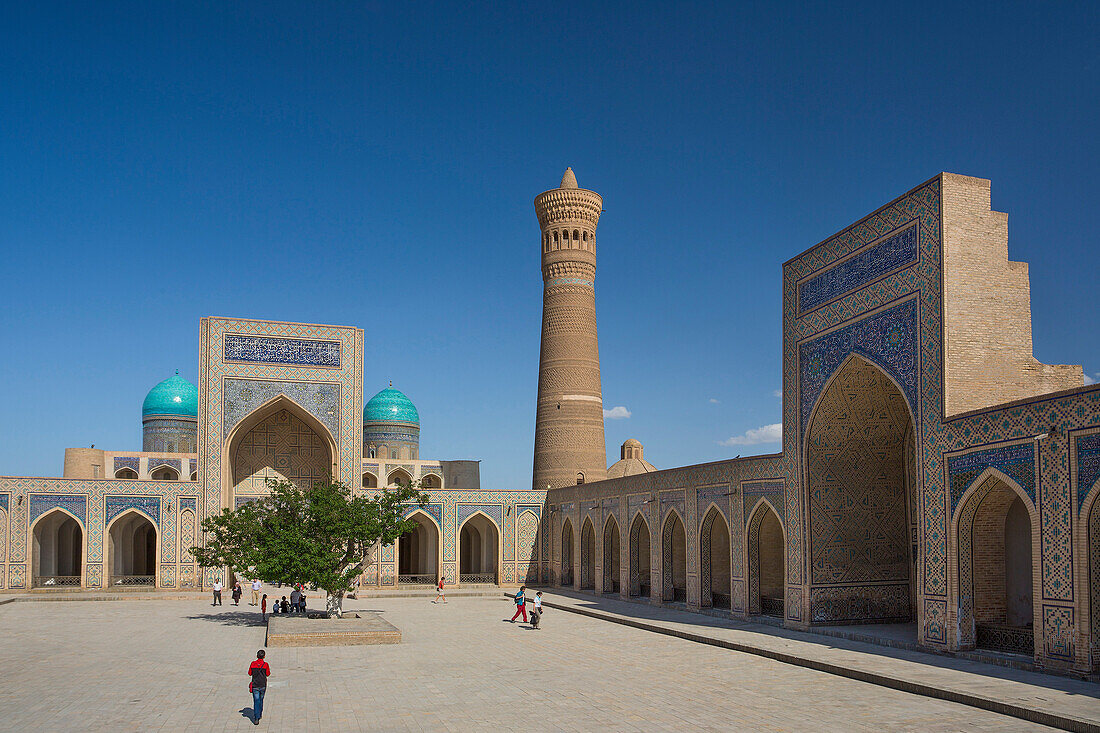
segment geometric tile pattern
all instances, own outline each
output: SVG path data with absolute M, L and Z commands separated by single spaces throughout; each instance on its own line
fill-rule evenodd
M 904 439 L 910 416 L 904 399 L 886 376 L 869 362 L 856 358 L 848 360 L 822 397 L 808 437 L 808 462 L 811 580 L 815 584 L 908 581 L 909 573 Z
M 160 521 L 160 498 L 155 496 L 109 496 L 105 498 L 106 504 L 104 519 L 105 524 L 109 524 L 119 514 L 130 509 L 135 509 L 140 511 L 148 517 L 153 523 L 159 527 Z
M 1100 433 L 1094 433 L 1089 435 L 1076 437 L 1077 486 L 1077 504 L 1079 508 L 1083 508 L 1085 498 L 1100 477 Z
M 1036 445 L 1033 440 L 1022 443 L 968 452 L 958 455 L 948 457 L 948 473 L 950 477 L 951 497 L 950 509 L 953 515 L 960 498 L 978 476 L 991 467 L 1001 470 L 1016 481 L 1034 503 L 1036 495 L 1036 476 L 1035 465 Z
M 340 385 L 328 383 L 306 383 L 287 381 L 232 379 L 226 378 L 224 382 L 223 417 L 223 433 L 228 434 L 238 423 L 263 404 L 280 395 L 286 396 L 319 420 L 334 437 L 340 433 L 337 418 L 340 396 Z
M 258 495 L 267 493 L 266 479 L 287 479 L 301 488 L 311 487 L 315 481 L 324 480 L 329 474 L 331 463 L 328 444 L 308 425 L 288 410 L 283 409 L 271 414 L 242 437 L 237 444 L 232 460 L 234 494 Z

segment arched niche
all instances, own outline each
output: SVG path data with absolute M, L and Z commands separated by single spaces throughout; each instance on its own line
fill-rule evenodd
M 398 539 L 398 584 L 433 585 L 438 581 L 439 573 L 440 531 L 432 518 L 423 511 L 416 511 L 407 518 L 417 523 L 412 532 Z
M 699 534 L 701 595 L 700 600 L 701 607 L 713 607 L 727 610 L 731 608 L 731 590 L 732 584 L 730 531 L 724 515 L 718 507 L 712 504 L 706 512 L 702 521 Z
M 651 597 L 651 535 L 648 524 L 641 512 L 637 512 L 630 525 L 629 552 L 630 596 Z
M 106 564 L 109 587 L 156 587 L 158 536 L 156 525 L 147 515 L 136 509 L 128 509 L 112 519 L 107 529 Z
M 459 531 L 459 582 L 464 584 L 499 583 L 500 531 L 495 522 L 482 512 L 476 512 L 464 521 Z
M 263 495 L 267 493 L 266 478 L 285 479 L 304 489 L 337 475 L 335 460 L 338 453 L 334 438 L 320 421 L 307 410 L 286 395 L 278 395 L 259 407 L 243 419 L 232 429 L 225 443 L 223 460 L 223 506 L 233 508 L 236 495 Z
M 614 516 L 610 515 L 604 525 L 603 542 L 603 560 L 602 564 L 603 574 L 602 590 L 606 593 L 611 592 L 616 593 L 620 592 L 621 539 L 618 524 Z
M 63 509 L 55 507 L 35 520 L 31 528 L 32 548 L 31 556 L 32 568 L 32 587 L 49 588 L 80 587 L 84 561 L 84 527 L 78 518 Z

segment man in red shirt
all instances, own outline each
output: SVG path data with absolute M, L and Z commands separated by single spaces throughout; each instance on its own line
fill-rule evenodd
M 249 666 L 248 673 L 251 678 L 250 687 L 254 702 L 253 707 L 253 719 L 254 725 L 258 725 L 263 713 L 263 702 L 267 684 L 267 679 L 272 674 L 269 665 L 264 661 L 265 651 L 261 649 L 257 653 L 257 659 Z

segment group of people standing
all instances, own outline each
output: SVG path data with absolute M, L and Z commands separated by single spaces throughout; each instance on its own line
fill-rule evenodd
M 251 581 L 251 606 L 256 606 L 260 605 L 260 592 L 262 588 L 262 583 L 258 578 Z M 213 606 L 222 606 L 222 593 L 223 587 L 221 581 L 216 579 L 212 586 L 213 596 Z M 243 595 L 243 590 L 239 581 L 234 581 L 231 596 L 233 600 L 233 605 L 238 606 Z

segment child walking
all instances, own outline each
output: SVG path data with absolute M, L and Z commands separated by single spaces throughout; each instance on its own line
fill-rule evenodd
M 433 603 L 438 603 L 441 599 L 444 604 L 448 603 L 447 602 L 444 593 L 444 580 L 441 574 L 438 580 L 437 585 L 437 595 Z

